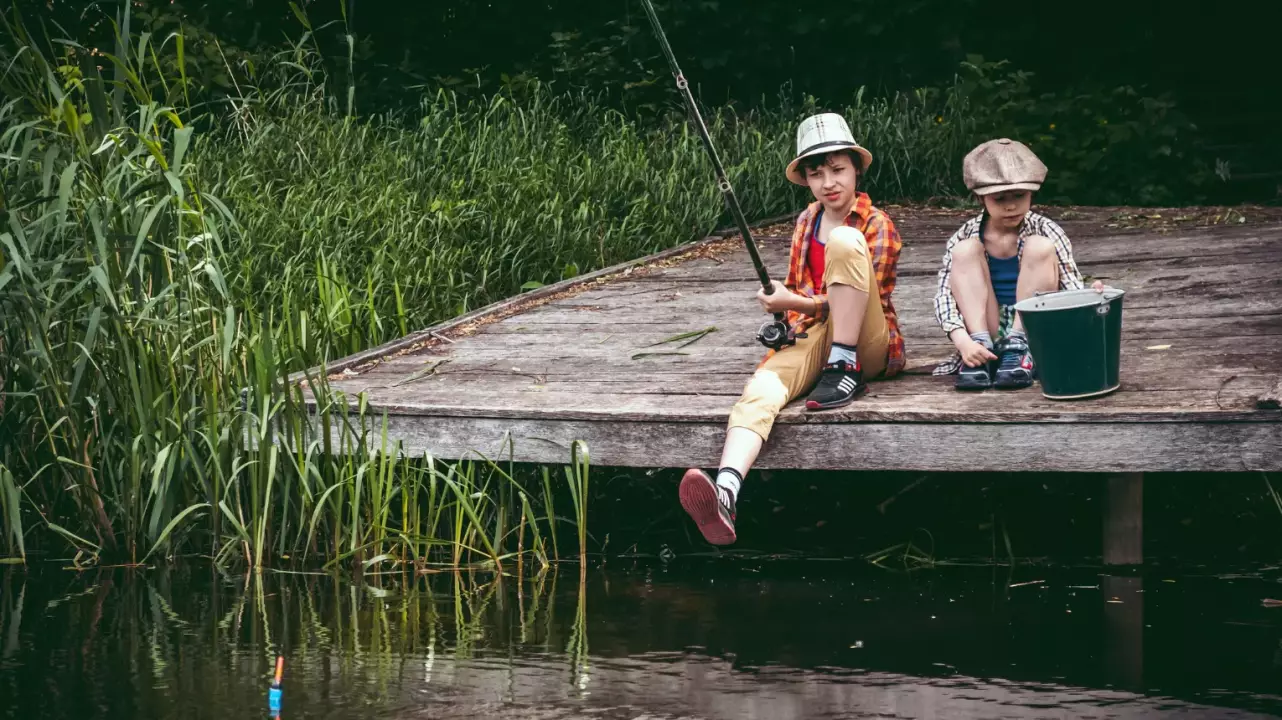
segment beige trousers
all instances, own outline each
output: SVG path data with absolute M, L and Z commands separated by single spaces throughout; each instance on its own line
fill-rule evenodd
M 831 321 L 824 321 L 807 328 L 806 337 L 774 354 L 750 378 L 740 399 L 731 411 L 728 427 L 748 428 L 766 441 L 778 414 L 788 403 L 809 391 L 817 381 L 827 360 L 832 342 Z M 867 292 L 869 297 L 857 345 L 857 351 L 865 379 L 873 378 L 884 372 L 887 362 L 889 333 L 868 247 L 860 235 L 854 240 L 839 237 L 830 237 L 825 249 L 825 285 L 842 284 Z

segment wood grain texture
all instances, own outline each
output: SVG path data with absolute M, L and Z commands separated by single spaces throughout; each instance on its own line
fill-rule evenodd
M 783 411 L 762 459 L 763 466 L 945 470 L 1010 468 L 1111 472 L 1278 469 L 1282 450 L 1282 223 L 1184 228 L 1161 233 L 1104 226 L 1100 212 L 1066 223 L 1082 273 L 1125 289 L 1121 391 L 1089 402 L 1055 402 L 1032 390 L 961 395 L 952 389 L 952 379 L 929 374 L 953 349 L 934 320 L 935 277 L 945 241 L 967 213 L 912 219 L 899 225 L 906 242 L 894 301 L 908 346 L 909 373 L 871 386 L 868 396 L 839 411 L 807 413 L 796 403 Z M 575 434 L 592 445 L 597 461 L 607 465 L 674 466 L 715 464 L 730 409 L 765 351 L 752 337 L 765 316 L 753 301 L 757 286 L 744 250 L 710 238 L 692 252 L 687 247 L 540 290 L 339 362 L 331 387 L 353 398 L 363 393 L 374 413 L 388 412 L 393 431 L 412 450 L 451 459 L 476 449 L 491 453 L 507 437 L 516 439 L 516 460 L 561 463 Z M 789 246 L 787 237 L 762 234 L 762 255 L 774 273 L 782 274 Z M 713 327 L 717 329 L 684 348 L 663 341 L 681 333 Z M 433 333 L 459 330 L 450 342 L 415 348 Z M 720 242 L 715 253 L 697 250 Z
M 1258 397 L 1256 407 L 1261 410 L 1274 410 L 1282 408 L 1282 376 L 1279 376 L 1271 386 L 1269 390 Z
M 819 426 L 780 424 L 755 465 L 765 470 L 786 468 L 945 471 L 1001 471 L 1016 467 L 1032 472 L 1282 471 L 1282 423 L 1188 423 L 1058 424 L 852 423 Z M 725 431 L 721 423 L 553 420 L 511 421 L 497 418 L 389 415 L 387 420 L 389 437 L 402 441 L 402 452 L 448 458 L 487 457 L 534 463 L 567 464 L 572 441 L 585 442 L 595 465 L 617 467 L 716 467 Z M 380 442 L 377 431 L 366 438 L 371 445 Z

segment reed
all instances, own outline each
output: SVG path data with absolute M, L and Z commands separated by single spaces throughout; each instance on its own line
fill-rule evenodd
M 444 91 L 424 95 L 415 112 L 355 117 L 352 88 L 331 88 L 308 30 L 265 68 L 227 65 L 239 95 L 213 104 L 186 71 L 183 33 L 160 37 L 132 29 L 131 3 L 120 1 L 112 52 L 36 36 L 16 10 L 1 15 L 0 212 L 0 531 L 6 556 L 20 561 L 31 552 L 74 554 L 79 562 L 155 563 L 196 553 L 226 566 L 351 565 L 367 569 L 483 566 L 500 572 L 519 550 L 544 565 L 560 560 L 558 534 L 567 523 L 576 528 L 580 563 L 587 564 L 588 450 L 577 443 L 560 485 L 549 469 L 504 470 L 484 458 L 453 464 L 404 454 L 369 408 L 329 392 L 321 371 L 308 380 L 318 410 L 309 415 L 302 389 L 284 382 L 289 376 L 521 291 L 686 242 L 722 225 L 722 204 L 706 158 L 680 114 L 643 125 L 588 94 L 558 94 L 536 85 L 515 96 L 463 99 Z M 877 137 L 878 162 L 867 181 L 880 200 L 946 193 L 962 135 L 960 108 L 925 96 L 871 101 L 860 96 L 845 111 L 862 136 Z M 761 217 L 799 208 L 806 192 L 782 179 L 796 121 L 815 106 L 781 103 L 769 112 L 711 108 L 708 121 L 748 215 Z M 573 519 L 555 514 L 557 495 L 571 502 Z

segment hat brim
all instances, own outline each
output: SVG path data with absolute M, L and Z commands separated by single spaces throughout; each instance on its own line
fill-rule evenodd
M 808 157 L 842 151 L 851 151 L 859 155 L 862 161 L 860 171 L 865 173 L 873 160 L 871 153 L 865 148 L 854 143 L 839 142 L 835 143 L 826 143 L 809 148 L 804 151 L 791 161 L 786 169 L 786 175 L 791 182 L 804 186 L 809 185 L 799 168 L 801 161 Z
M 1029 182 L 1030 183 L 1019 183 L 995 185 L 971 189 L 977 196 L 985 196 L 1011 190 L 1022 190 L 1035 191 L 1040 190 L 1042 184 Z

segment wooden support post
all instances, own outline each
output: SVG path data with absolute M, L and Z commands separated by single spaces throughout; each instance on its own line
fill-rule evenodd
M 1121 688 L 1142 691 L 1144 687 L 1144 608 L 1143 577 L 1104 576 L 1101 587 L 1104 604 L 1104 657 L 1107 676 L 1111 683 Z
M 1103 563 L 1110 566 L 1143 564 L 1143 473 L 1122 473 L 1107 476 L 1104 503 L 1103 540 Z

